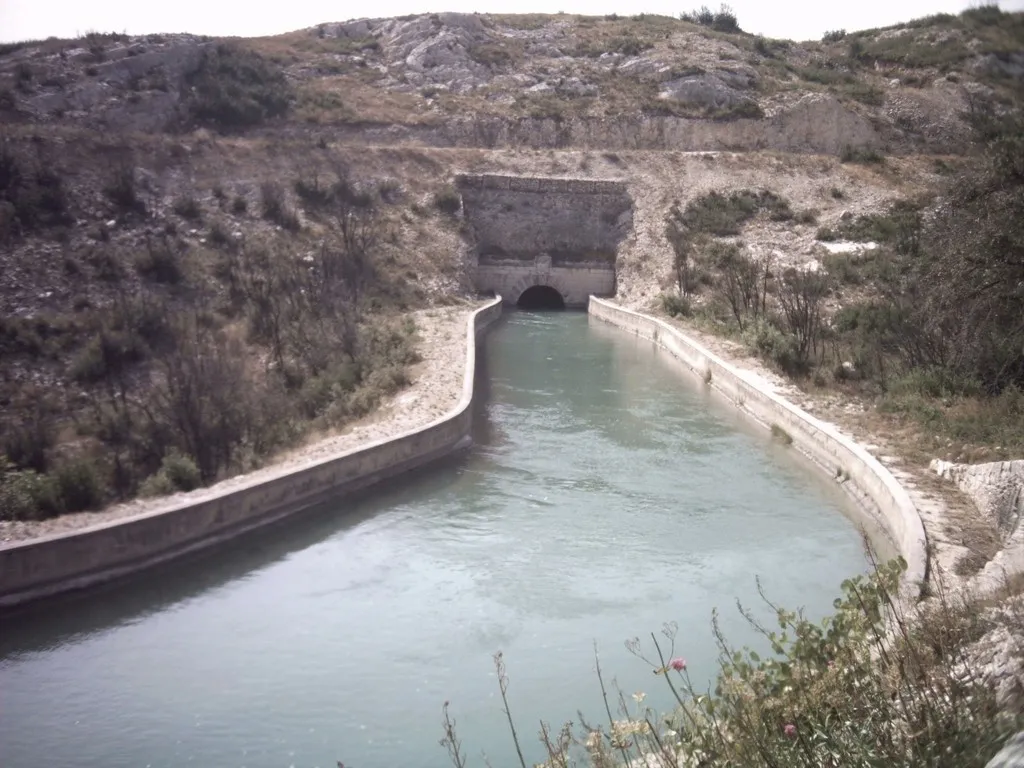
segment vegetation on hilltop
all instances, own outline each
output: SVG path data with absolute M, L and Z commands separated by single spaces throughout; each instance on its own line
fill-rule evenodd
M 959 88 L 984 87 L 1006 101 L 1019 92 L 1024 16 L 986 5 L 957 15 L 941 14 L 887 29 L 828 33 L 822 42 L 798 43 L 746 34 L 728 5 L 716 11 L 703 7 L 676 18 L 647 14 L 625 17 L 448 14 L 329 24 L 268 38 L 216 41 L 187 36 L 134 38 L 94 35 L 79 41 L 49 40 L 6 45 L 0 51 L 0 110 L 35 119 L 60 117 L 87 107 L 105 122 L 145 125 L 143 130 L 204 126 L 234 132 L 298 120 L 312 124 L 435 124 L 454 116 L 556 119 L 649 115 L 721 120 L 758 118 L 804 91 L 830 92 L 852 109 L 869 115 L 893 141 L 913 141 L 918 134 L 941 130 L 941 140 L 955 144 L 957 129 L 928 114 L 939 102 L 957 103 Z M 108 98 L 96 100 L 100 83 Z

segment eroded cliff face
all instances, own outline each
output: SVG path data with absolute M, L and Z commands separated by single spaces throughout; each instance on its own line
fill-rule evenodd
M 1006 576 L 1024 571 L 1024 460 L 1018 460 L 977 464 L 958 464 L 934 459 L 930 466 L 938 475 L 956 484 L 977 506 L 978 514 L 997 531 L 1003 548 L 974 579 L 985 589 L 998 587 Z

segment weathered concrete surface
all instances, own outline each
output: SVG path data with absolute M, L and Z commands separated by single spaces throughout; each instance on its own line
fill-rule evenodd
M 930 466 L 940 476 L 956 484 L 975 504 L 980 515 L 997 530 L 1003 547 L 973 579 L 975 587 L 985 590 L 998 588 L 1007 577 L 1024 571 L 1024 470 L 1024 460 L 1019 460 L 978 464 L 960 464 L 933 459 Z
M 501 314 L 500 297 L 473 313 L 467 324 L 467 349 L 462 396 L 452 411 L 426 426 L 337 455 L 211 497 L 163 511 L 122 519 L 78 531 L 0 545 L 0 606 L 9 606 L 110 580 L 222 542 L 348 492 L 356 491 L 439 458 L 468 444 L 471 425 L 476 337 Z
M 843 486 L 883 526 L 907 564 L 905 583 L 908 597 L 917 597 L 927 574 L 927 551 L 924 527 L 909 495 L 886 468 L 862 447 L 827 423 L 822 422 L 766 388 L 666 323 L 597 298 L 590 298 L 589 313 L 595 318 L 633 332 L 640 337 L 651 340 L 679 360 L 742 410 L 767 427 L 776 425 L 789 435 L 795 447 L 803 452 L 832 477 L 844 477 Z
M 542 256 L 532 262 L 512 261 L 498 261 L 477 265 L 475 281 L 478 290 L 501 296 L 511 304 L 515 304 L 526 289 L 537 285 L 548 286 L 558 291 L 568 308 L 586 308 L 590 295 L 613 296 L 616 288 L 616 274 L 614 268 L 606 264 L 596 263 L 583 263 L 573 267 L 552 267 L 550 260 Z
M 624 181 L 461 174 L 455 178 L 462 196 L 464 214 L 475 236 L 474 283 L 479 291 L 492 291 L 515 303 L 523 291 L 533 285 L 547 285 L 559 291 L 568 306 L 584 307 L 590 294 L 602 296 L 613 295 L 615 290 L 615 263 L 618 247 L 633 228 L 633 205 Z

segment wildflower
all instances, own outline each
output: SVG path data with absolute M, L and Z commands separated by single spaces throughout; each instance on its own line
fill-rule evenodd
M 646 696 L 645 692 L 635 692 L 632 696 L 635 702 L 639 705 L 645 700 Z
M 675 657 L 669 662 L 669 666 L 674 670 L 679 671 L 684 671 L 687 667 L 687 663 L 685 659 L 679 657 Z
M 783 729 L 784 733 L 787 738 L 796 738 L 797 730 L 795 725 L 791 723 L 786 723 Z

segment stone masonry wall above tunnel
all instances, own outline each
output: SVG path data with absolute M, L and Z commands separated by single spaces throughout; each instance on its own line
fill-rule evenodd
M 474 238 L 474 284 L 480 292 L 494 292 L 514 304 L 523 292 L 534 286 L 548 286 L 558 291 L 568 307 L 585 307 L 589 295 L 610 296 L 616 291 L 615 262 L 619 245 L 631 232 L 633 224 L 633 204 L 624 181 L 462 174 L 455 179 L 462 198 L 464 215 Z

